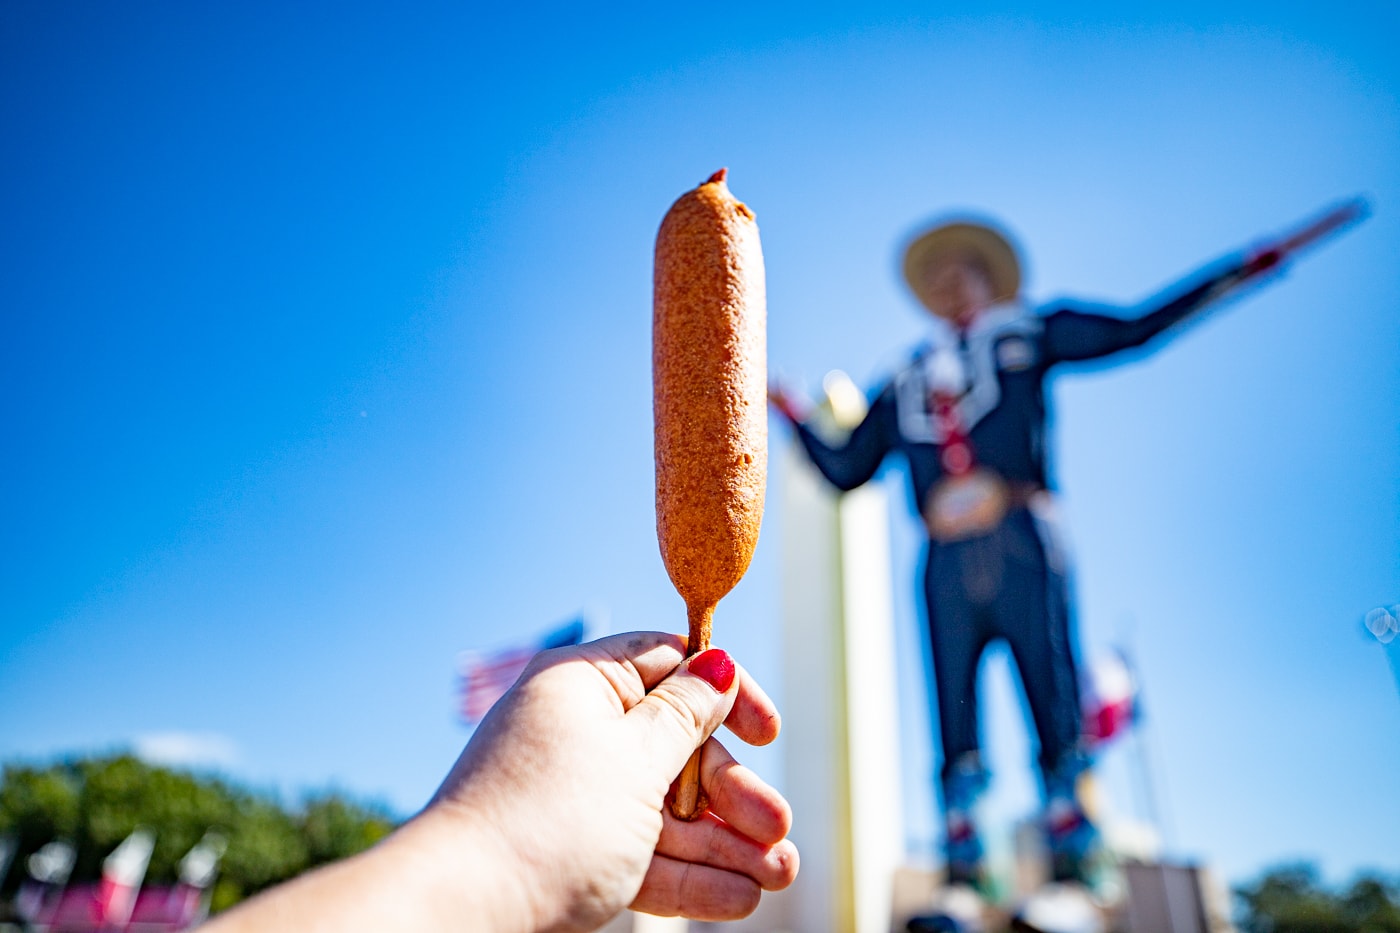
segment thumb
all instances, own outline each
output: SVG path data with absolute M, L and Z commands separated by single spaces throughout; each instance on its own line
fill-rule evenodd
M 643 731 L 646 745 L 652 749 L 655 762 L 669 780 L 679 773 L 686 760 L 724 721 L 734 704 L 738 691 L 737 667 L 731 656 L 721 648 L 711 648 L 687 659 L 647 694 L 645 698 L 625 714 L 629 727 Z

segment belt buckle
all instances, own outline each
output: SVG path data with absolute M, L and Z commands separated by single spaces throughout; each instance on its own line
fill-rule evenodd
M 1010 491 L 1005 481 L 997 474 L 987 469 L 978 468 L 964 474 L 945 476 L 936 483 L 925 499 L 923 515 L 931 537 L 940 542 L 963 540 L 988 533 L 1000 523 L 1010 509 Z

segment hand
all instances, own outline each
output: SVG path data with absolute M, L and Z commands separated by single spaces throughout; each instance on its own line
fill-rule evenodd
M 780 719 L 769 697 L 721 651 L 704 653 L 683 664 L 684 638 L 658 633 L 634 633 L 541 653 L 485 719 L 421 819 L 459 820 L 467 837 L 485 843 L 504 860 L 501 876 L 523 879 L 515 915 L 530 918 L 522 930 L 593 930 L 628 905 L 645 912 L 708 920 L 737 919 L 752 912 L 762 891 L 785 888 L 797 875 L 798 853 L 787 837 L 791 813 L 783 797 L 735 761 L 711 733 L 723 722 L 741 739 L 756 746 L 775 739 Z M 701 781 L 711 806 L 693 822 L 676 821 L 666 805 L 668 790 L 692 751 L 703 744 Z
M 275 887 L 210 920 L 209 933 L 365 933 L 386 929 L 515 933 L 562 933 L 595 929 L 629 904 L 642 911 L 707 919 L 738 919 L 755 909 L 762 889 L 779 890 L 795 878 L 799 857 L 786 836 L 792 818 L 783 797 L 732 759 L 711 734 L 723 721 L 739 738 L 756 745 L 773 741 L 780 720 L 771 701 L 727 654 L 715 648 L 683 662 L 684 638 L 657 633 L 635 633 L 541 653 L 487 716 L 428 807 L 373 848 Z M 693 823 L 675 821 L 665 806 L 668 790 L 693 750 L 702 746 L 701 782 L 711 804 Z
M 1284 251 L 1275 245 L 1258 250 L 1249 256 L 1241 270 L 1241 279 L 1247 279 L 1268 271 L 1278 266 L 1284 261 L 1285 255 Z
M 804 419 L 803 414 L 791 395 L 782 384 L 775 380 L 769 383 L 768 392 L 769 403 L 792 424 L 800 424 Z

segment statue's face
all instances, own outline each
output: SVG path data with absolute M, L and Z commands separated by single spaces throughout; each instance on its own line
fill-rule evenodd
M 980 312 L 992 304 L 994 297 L 989 278 L 982 264 L 972 254 L 952 253 L 940 257 L 926 264 L 922 271 L 923 297 L 934 313 L 951 321 L 960 327 L 968 327 Z

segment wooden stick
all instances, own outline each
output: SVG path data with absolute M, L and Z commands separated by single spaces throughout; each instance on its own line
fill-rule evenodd
M 684 821 L 695 820 L 708 806 L 708 800 L 700 784 L 700 767 L 703 745 L 692 753 L 677 780 L 676 791 L 671 808 L 673 816 Z M 687 659 L 709 649 L 714 607 L 703 607 L 698 610 L 688 606 L 689 635 L 687 646 Z

